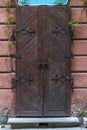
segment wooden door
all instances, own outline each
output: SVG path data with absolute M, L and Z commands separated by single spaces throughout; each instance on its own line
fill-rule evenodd
M 17 19 L 16 40 L 17 44 L 16 45 L 17 51 L 17 55 L 22 57 L 16 60 L 16 79 L 20 79 L 18 80 L 20 81 L 16 82 L 16 111 L 18 115 L 23 116 L 41 116 L 42 114 L 42 89 L 41 89 L 43 81 L 42 80 L 43 78 L 41 73 L 38 68 L 38 63 L 40 58 L 41 60 L 42 52 L 42 48 L 40 43 L 41 41 L 39 37 L 39 20 L 38 13 L 39 15 L 38 8 L 38 7 L 18 7 L 17 10 Z
M 65 7 L 51 6 L 53 7 L 46 7 L 45 10 L 46 17 L 45 15 L 46 23 L 46 27 L 44 37 L 44 62 L 47 62 L 48 66 L 45 71 L 44 74 L 44 115 L 47 116 L 69 116 L 70 114 L 70 94 L 71 82 L 69 81 L 71 78 L 70 72 L 71 66 L 70 61 L 71 63 L 69 56 L 70 58 L 71 52 L 71 43 L 70 30 L 68 24 L 70 17 L 69 12 L 70 12 L 69 8 Z
M 68 23 L 70 19 L 69 11 L 67 7 L 63 6 L 29 6 L 25 6 L 21 7 L 17 7 L 17 23 L 17 27 L 15 31 L 16 35 L 16 46 L 17 50 L 16 63 L 16 75 L 15 79 L 16 93 L 16 113 L 20 116 L 69 116 L 70 112 L 70 86 L 71 88 L 70 81 L 70 59 L 68 58 L 71 54 L 71 50 L 70 43 L 71 45 L 70 35 L 70 31 L 68 27 Z

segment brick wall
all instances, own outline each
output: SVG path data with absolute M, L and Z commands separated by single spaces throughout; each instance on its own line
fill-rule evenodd
M 73 78 L 74 78 L 74 83 L 75 89 L 71 96 L 72 96 L 72 104 L 75 104 L 75 102 L 78 98 L 81 102 L 82 97 L 87 94 L 87 21 L 86 10 L 82 11 L 83 9 L 83 0 L 71 0 L 70 3 L 72 15 L 72 20 L 77 21 L 79 22 L 79 18 L 82 13 L 82 23 L 77 25 L 73 27 L 74 31 L 74 36 L 73 41 L 72 50 L 75 56 L 73 60 L 72 61 L 72 70 L 71 70 Z M 10 3 L 10 10 L 15 16 L 15 8 L 14 4 L 11 3 L 11 0 L 0 0 L 0 106 L 5 107 L 11 108 L 12 107 L 13 97 L 13 93 L 11 89 L 11 80 L 14 75 L 14 71 L 12 70 L 10 56 L 11 53 L 14 53 L 14 47 L 9 47 L 8 45 L 9 35 L 12 29 L 13 28 L 15 27 L 15 23 L 10 25 L 8 25 L 8 19 L 9 15 L 7 11 L 7 4 Z
M 11 88 L 12 84 L 11 86 L 11 80 L 13 76 L 14 78 L 14 70 L 13 72 L 11 65 L 12 67 L 11 62 L 10 55 L 12 52 L 13 54 L 15 50 L 13 45 L 13 47 L 12 47 L 8 45 L 9 37 L 10 37 L 10 33 L 12 29 L 13 27 L 14 29 L 15 24 L 10 25 L 9 23 L 8 25 L 9 17 L 8 7 L 10 7 L 9 10 L 14 16 L 15 9 L 14 5 L 12 5 L 10 0 L 0 0 L 0 112 L 1 114 L 0 115 L 2 115 L 5 113 L 2 113 L 5 109 L 11 109 L 12 107 L 13 102 L 13 98 L 14 94 L 12 92 Z
M 73 27 L 74 31 L 74 36 L 72 49 L 75 56 L 75 57 L 72 61 L 72 75 L 74 78 L 74 83 L 75 89 L 73 94 L 72 95 L 72 102 L 73 104 L 77 102 L 77 105 L 78 103 L 80 109 L 82 109 L 82 108 L 82 104 L 81 103 L 83 102 L 85 108 L 83 108 L 84 109 L 86 109 L 87 105 L 85 104 L 87 100 L 86 101 L 87 97 L 86 94 L 87 96 L 87 13 L 85 9 L 83 7 L 84 5 L 83 0 L 71 0 L 70 4 L 71 8 L 72 16 L 72 20 L 75 21 L 81 22 L 81 23 Z M 78 18 L 82 17 L 82 20 L 81 20 Z M 84 101 L 84 97 L 85 95 L 86 99 Z

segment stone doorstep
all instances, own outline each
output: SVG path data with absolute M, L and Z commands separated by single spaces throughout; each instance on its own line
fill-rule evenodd
M 62 118 L 58 118 L 54 117 L 56 118 L 10 118 L 8 119 L 8 123 L 79 123 L 79 121 L 77 117 L 68 117 Z
M 58 127 L 69 127 L 78 126 L 80 122 L 79 121 L 77 117 L 66 117 L 64 118 L 9 118 L 8 120 L 8 124 L 12 125 L 11 126 L 11 128 L 35 128 L 44 127 L 42 128 L 47 127 L 50 128 L 48 127 L 52 128 L 55 127 L 53 128 Z
M 83 125 L 86 129 L 87 127 L 87 117 L 83 117 Z

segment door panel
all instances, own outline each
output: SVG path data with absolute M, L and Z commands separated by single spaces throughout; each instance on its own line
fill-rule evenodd
M 16 44 L 17 51 L 17 55 L 20 55 L 21 57 L 21 59 L 20 60 L 16 60 L 16 77 L 18 77 L 20 78 L 20 82 L 19 80 L 17 84 L 16 82 L 16 102 L 17 100 L 16 109 L 17 113 L 22 116 L 38 116 L 42 115 L 42 97 L 41 93 L 42 89 L 41 90 L 42 82 L 42 75 L 38 68 L 38 61 L 42 52 L 39 50 L 41 50 L 40 47 L 38 40 L 38 18 L 39 20 L 38 13 L 38 8 L 36 7 L 32 8 L 34 7 L 28 8 L 30 7 L 18 7 L 17 10 L 17 27 L 20 32 L 17 33 L 16 42 L 17 40 L 17 46 Z M 33 33 L 32 31 L 33 29 Z
M 71 60 L 66 57 L 70 57 L 71 53 L 71 44 L 70 31 L 68 25 L 69 20 L 70 22 L 70 16 L 69 14 L 70 10 L 65 6 L 23 6 L 21 7 L 17 7 L 17 17 L 16 42 L 17 54 L 20 58 L 19 57 L 16 61 L 16 76 L 15 80 L 16 90 L 16 111 L 19 116 L 69 116 L 70 114 L 70 87 L 71 89 L 70 79 L 71 75 L 70 74 L 70 68 Z
M 70 46 L 71 40 L 69 30 L 68 23 L 70 19 L 69 12 L 68 8 L 64 7 L 52 6 L 54 7 L 47 7 L 47 9 L 45 14 L 47 14 L 46 17 L 46 27 L 47 27 L 45 32 L 47 35 L 47 40 L 44 40 L 44 59 L 48 58 L 48 69 L 45 71 L 44 76 L 45 77 L 44 84 L 44 115 L 47 116 L 69 116 L 70 112 L 70 86 L 71 88 L 70 82 L 67 81 L 67 76 L 69 79 L 70 75 L 70 59 L 66 59 L 65 56 L 67 56 L 71 55 L 71 51 Z M 55 33 L 55 29 L 56 31 L 58 28 L 58 33 Z

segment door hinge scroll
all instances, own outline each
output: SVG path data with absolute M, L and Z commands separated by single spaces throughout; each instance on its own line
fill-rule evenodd
M 29 30 L 23 29 L 18 29 L 18 28 L 14 30 L 13 29 L 12 34 L 10 39 L 13 43 L 16 39 L 16 34 L 19 34 L 24 35 L 29 34 L 30 36 L 35 33 L 35 30 L 31 28 L 27 29 Z
M 33 82 L 34 79 L 31 75 L 26 77 L 24 76 L 20 77 L 18 76 L 14 76 L 16 77 L 12 79 L 12 90 L 13 92 L 15 88 L 16 89 L 17 82 L 18 83 L 23 83 L 21 84 L 28 83 L 28 85 L 32 83 L 30 82 Z
M 68 33 L 70 33 L 72 39 L 74 31 L 74 30 L 70 28 L 57 28 L 59 27 L 55 28 L 56 29 L 52 30 L 52 34 L 53 33 L 57 36 L 59 35 L 57 34 L 63 35 L 63 36 L 67 34 Z
M 55 82 L 56 85 L 58 82 L 63 83 L 67 82 L 71 84 L 71 89 L 73 94 L 74 90 L 74 82 L 73 78 L 72 78 L 68 76 L 64 76 L 58 77 L 56 74 L 55 77 L 54 76 L 51 80 Z

